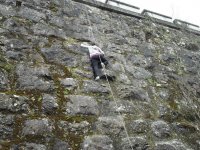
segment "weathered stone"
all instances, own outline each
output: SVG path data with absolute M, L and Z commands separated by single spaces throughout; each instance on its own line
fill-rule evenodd
M 88 13 L 89 7 L 88 7 L 84 5 L 78 4 L 80 3 L 75 3 L 72 1 L 65 1 L 64 4 L 65 2 L 65 6 L 63 10 L 63 13 L 69 17 L 78 17 L 82 14 Z
M 119 135 L 123 133 L 124 131 L 124 122 L 122 117 L 118 116 L 109 116 L 107 117 L 99 117 L 97 122 L 96 123 L 97 130 L 103 134 L 115 135 Z
M 66 78 L 61 80 L 61 85 L 65 87 L 63 88 L 69 89 L 67 90 L 71 90 L 75 89 L 78 85 L 78 84 L 77 80 L 76 80 L 72 78 Z
M 128 65 L 128 63 L 126 66 L 126 70 L 130 73 L 137 79 L 147 79 L 151 77 L 153 75 L 151 73 L 143 68 L 134 66 L 130 65 L 132 64 Z
M 122 74 L 121 73 L 117 79 L 119 82 L 126 84 L 131 84 L 131 82 L 127 76 L 128 75 Z
M 84 115 L 98 115 L 99 113 L 98 105 L 96 101 L 93 97 L 77 95 L 71 95 L 66 97 L 69 99 L 69 102 L 67 102 L 66 107 L 66 113 L 72 115 L 79 115 L 77 114 Z
M 51 16 L 50 21 L 50 23 L 59 27 L 64 27 L 65 23 L 64 19 L 60 17 L 55 16 Z
M 0 112 L 4 115 L 0 115 L 0 149 L 76 149 L 114 149 L 118 150 L 129 149 L 171 149 L 178 150 L 188 149 L 187 144 L 194 150 L 199 150 L 199 138 L 198 113 L 200 93 L 200 64 L 200 36 L 192 32 L 188 32 L 183 29 L 179 30 L 163 25 L 166 23 L 159 20 L 164 24 L 159 24 L 150 18 L 140 19 L 120 13 L 121 11 L 109 12 L 110 6 L 105 4 L 106 12 L 103 4 L 99 7 L 92 7 L 99 3 L 92 0 L 81 1 L 77 0 L 0 0 L 0 91 L 5 94 L 0 94 Z M 109 62 L 107 70 L 116 80 L 108 85 L 106 80 L 94 81 L 92 69 L 88 55 L 81 47 L 81 43 L 93 41 L 105 52 L 105 56 Z M 110 138 L 92 138 L 94 133 L 107 134 Z M 121 140 L 126 137 L 124 126 L 126 126 L 128 134 L 131 138 L 133 148 L 131 147 L 128 139 Z M 86 146 L 80 144 L 87 135 Z M 125 125 L 123 123 L 119 116 L 123 116 Z M 182 139 L 182 142 L 177 141 L 172 138 Z M 7 93 L 14 93 L 19 96 L 10 95 Z M 87 2 L 96 4 L 88 6 Z M 112 93 L 117 100 L 113 100 Z M 14 114 L 11 120 L 10 114 Z M 47 119 L 46 123 L 42 118 Z M 186 146 L 176 146 L 181 144 Z
M 183 67 L 185 71 L 190 71 L 191 68 L 195 67 L 196 69 L 197 66 L 196 57 L 197 56 L 191 53 L 185 52 L 183 53 L 185 54 L 178 54 L 180 55 L 180 59 L 182 64 L 182 68 Z
M 17 88 L 23 90 L 38 90 L 47 92 L 48 91 L 52 91 L 54 86 L 52 80 L 52 78 L 49 71 L 49 68 L 45 66 L 37 67 L 30 66 L 23 64 L 17 65 L 16 72 L 18 76 L 17 84 Z
M 54 1 L 42 0 L 44 1 L 36 0 L 27 0 L 22 2 L 23 5 L 31 7 L 32 6 L 33 8 L 33 6 L 38 8 L 38 6 L 44 8 L 48 8 L 48 7 L 51 1 L 52 2 Z
M 197 44 L 193 43 L 188 43 L 190 44 L 186 44 L 185 48 L 192 51 L 196 51 L 200 50 L 200 49 Z
M 140 45 L 139 50 L 143 52 L 141 53 L 146 57 L 154 57 L 156 52 L 156 45 L 154 45 L 151 43 L 144 43 L 146 44 L 142 43 L 144 44 Z
M 25 96 L 12 95 L 0 94 L 0 111 L 16 112 L 21 113 L 26 113 L 24 112 L 28 113 L 29 107 L 28 102 L 28 98 L 24 97 Z
M 91 127 L 90 126 L 89 122 L 85 121 L 83 121 L 79 123 L 72 123 L 65 121 L 60 121 L 59 124 L 59 128 L 64 130 L 67 134 L 67 132 L 72 132 L 76 134 L 84 134 L 88 132 Z
M 36 22 L 40 22 L 41 20 L 45 20 L 46 18 L 45 14 L 42 13 L 33 9 L 32 9 L 25 7 L 21 7 L 19 12 L 18 13 L 19 16 L 23 18 L 29 19 Z
M 4 139 L 8 139 L 7 140 L 12 138 L 13 134 L 14 126 L 13 127 L 14 123 L 14 117 L 16 116 L 12 115 L 4 115 L 0 113 L 0 140 Z
M 48 94 L 44 94 L 43 96 L 42 105 L 42 111 L 43 109 L 44 113 L 49 114 L 55 114 L 55 112 L 58 108 L 58 104 L 56 98 L 55 98 L 52 96 Z
M 135 136 L 137 137 L 131 137 L 122 139 L 122 141 L 121 145 L 122 145 L 121 149 L 124 150 L 128 150 L 132 149 L 137 150 L 148 150 L 149 148 L 149 144 L 148 144 L 146 139 L 144 138 L 146 137 Z
M 47 147 L 45 145 L 33 143 L 26 143 L 24 144 L 22 145 L 24 146 L 16 146 L 16 150 L 17 149 L 30 150 L 47 150 Z M 15 150 L 15 148 L 13 149 L 14 150 Z
M 8 76 L 5 71 L 1 70 L 0 71 L 0 90 L 7 90 L 9 86 L 8 87 L 9 83 Z
M 145 102 L 149 102 L 150 100 L 150 99 L 147 92 L 141 88 L 137 88 L 132 86 L 120 86 L 117 88 L 119 96 L 124 99 L 132 100 L 136 100 Z
M 188 148 L 181 142 L 177 140 L 171 140 L 173 141 L 161 142 L 156 143 L 156 145 L 155 150 L 189 150 L 189 148 Z
M 75 56 L 69 53 L 63 49 L 56 47 L 53 47 L 49 48 L 42 48 L 41 51 L 48 61 L 51 62 L 60 64 L 72 67 L 76 67 L 78 63 L 78 61 Z
M 171 130 L 169 126 L 166 122 L 162 121 L 156 121 L 154 122 L 153 122 L 151 126 L 153 134 L 157 137 L 160 138 L 168 138 L 171 134 L 172 131 Z
M 185 135 L 187 135 L 197 132 L 197 130 L 198 130 L 196 126 L 189 123 L 181 123 L 175 122 L 177 123 L 173 123 L 172 125 L 175 131 L 180 134 Z
M 77 75 L 82 78 L 84 77 L 89 79 L 93 79 L 93 75 L 92 71 L 88 72 L 82 70 L 76 69 L 74 71 L 76 75 Z
M 65 39 L 66 37 L 66 35 L 64 31 L 63 30 L 63 29 L 53 27 L 47 24 L 38 23 L 36 24 L 33 26 L 32 25 L 32 29 L 35 35 L 51 36 L 53 36 Z
M 178 119 L 179 116 L 180 118 L 180 113 L 176 112 L 178 111 L 173 110 L 168 107 L 167 107 L 160 105 L 158 109 L 159 115 L 159 117 L 167 121 L 173 121 L 177 119 Z
M 123 113 L 128 113 L 132 114 L 133 112 L 133 115 L 136 111 L 136 109 L 133 103 L 128 101 L 123 101 L 117 100 L 119 101 L 110 101 L 108 105 L 108 111 L 111 113 L 120 113 L 118 112 Z M 105 110 L 102 111 L 105 112 Z
M 147 58 L 142 55 L 130 55 L 127 57 L 127 61 L 134 65 L 140 67 L 144 67 L 142 68 L 147 67 L 148 67 L 152 60 L 149 58 Z
M 71 150 L 71 149 L 68 143 L 64 141 L 62 141 L 58 139 L 56 139 L 53 147 L 53 150 Z
M 7 50 L 6 55 L 9 59 L 17 61 L 24 60 L 25 60 L 26 56 L 21 52 L 12 51 L 8 51 Z
M 26 41 L 15 39 L 9 39 L 6 43 L 7 48 L 12 49 L 19 50 L 17 51 L 22 51 L 22 49 L 30 48 L 30 46 L 26 43 L 24 42 Z
M 110 65 L 112 65 L 112 70 L 114 70 L 116 72 L 123 72 L 124 74 L 125 70 L 124 67 L 121 63 L 115 62 L 115 63 Z
M 3 16 L 15 16 L 16 15 L 16 11 L 10 6 L 2 5 L 0 3 L 0 14 Z
M 169 90 L 168 89 L 164 89 L 164 88 L 160 90 L 158 94 L 159 94 L 160 98 L 164 100 L 168 100 L 169 96 L 170 98 Z
M 87 80 L 83 82 L 83 91 L 86 93 L 93 93 L 102 94 L 106 94 L 110 93 L 110 91 L 107 86 L 102 84 L 101 86 L 99 83 L 98 83 L 94 81 Z
M 175 54 L 170 54 L 166 53 L 159 56 L 161 57 L 159 58 L 163 63 L 167 63 L 169 65 L 171 63 L 175 63 L 177 60 L 176 61 L 177 57 Z
M 131 121 L 130 127 L 131 125 L 131 130 L 136 133 L 145 133 L 149 131 L 150 130 L 149 123 L 145 120 L 139 119 L 141 120 L 136 120 L 132 122 Z
M 133 79 L 132 81 L 132 85 L 134 85 L 134 87 L 142 88 L 146 88 L 148 86 L 147 81 L 143 80 Z
M 3 27 L 8 30 L 4 31 L 7 32 L 5 31 L 9 32 L 8 31 L 16 33 L 20 33 L 24 35 L 28 35 L 27 29 L 18 22 L 12 18 L 9 18 L 3 22 Z
M 6 5 L 11 5 L 15 6 L 16 2 L 16 0 L 4 0 Z
M 48 119 L 44 118 L 45 119 L 38 119 L 40 120 L 35 119 L 31 120 L 26 120 L 23 127 L 22 132 L 22 136 L 39 136 L 46 137 L 47 135 L 51 135 L 52 133 L 53 128 L 54 128 Z
M 0 28 L 0 34 L 7 33 L 9 32 L 5 29 Z
M 83 146 L 82 145 L 83 150 L 92 150 L 96 149 L 107 150 L 111 150 L 115 149 L 113 147 L 113 142 L 108 136 L 102 135 L 92 135 L 94 136 L 89 136 L 84 139 Z

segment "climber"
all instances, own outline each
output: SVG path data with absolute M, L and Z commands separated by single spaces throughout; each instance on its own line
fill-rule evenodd
M 103 77 L 101 73 L 101 68 L 102 68 L 108 65 L 108 61 L 106 60 L 104 56 L 104 52 L 98 47 L 97 47 L 95 43 L 91 42 L 89 43 L 83 43 L 82 42 L 81 47 L 83 47 L 87 48 L 87 52 L 89 52 L 89 55 L 91 63 L 92 69 L 93 69 L 94 77 L 95 80 L 99 80 L 102 76 Z

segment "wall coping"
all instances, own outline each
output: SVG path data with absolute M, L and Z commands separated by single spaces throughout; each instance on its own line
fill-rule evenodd
M 146 12 L 153 13 L 162 17 L 166 17 L 165 18 L 171 19 L 171 17 L 161 14 L 148 10 L 144 9 L 142 13 L 138 13 L 121 8 L 104 3 L 94 0 L 73 0 L 73 1 L 89 5 L 90 6 L 96 7 L 101 9 L 104 10 L 117 13 L 128 16 L 134 17 L 140 19 L 144 19 L 147 17 L 143 14 Z M 172 22 L 167 21 L 152 17 L 148 16 L 153 19 L 151 21 L 155 22 L 164 26 L 168 26 L 167 27 L 179 30 L 185 30 L 189 32 L 197 35 L 200 36 L 200 31 L 196 30 L 193 29 L 188 27 L 182 26 L 177 24 L 175 20 L 177 20 L 188 24 L 189 25 L 195 26 L 196 27 L 200 27 L 198 26 L 188 22 L 176 19 Z M 110 0 L 112 1 L 114 0 Z

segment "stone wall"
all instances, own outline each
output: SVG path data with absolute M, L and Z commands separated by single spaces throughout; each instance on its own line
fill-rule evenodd
M 5 150 L 29 149 L 42 150 L 64 150 L 68 149 L 75 150 L 94 150 L 98 149 L 105 150 L 169 150 L 196 150 L 200 149 L 200 119 L 199 115 L 200 97 L 200 37 L 184 30 L 177 30 L 154 23 L 149 19 L 141 19 L 103 10 L 69 0 L 62 1 L 56 0 L 24 0 L 20 2 L 15 0 L 0 0 L 0 110 L 0 149 Z M 94 41 L 103 49 L 110 64 L 106 71 L 117 79 L 109 84 L 106 80 L 94 81 L 89 59 L 87 54 L 82 51 L 80 44 L 86 41 Z

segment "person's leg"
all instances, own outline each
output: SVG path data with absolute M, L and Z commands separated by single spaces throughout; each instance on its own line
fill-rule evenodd
M 100 57 L 100 58 L 102 62 L 106 65 L 108 65 L 108 61 L 106 59 L 102 54 Z
M 99 60 L 97 59 L 92 58 L 91 61 L 94 74 L 95 79 L 96 77 L 101 75 L 101 71 L 98 66 Z

